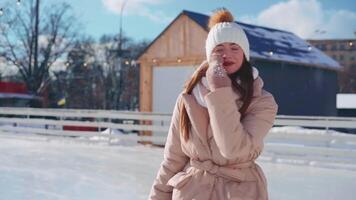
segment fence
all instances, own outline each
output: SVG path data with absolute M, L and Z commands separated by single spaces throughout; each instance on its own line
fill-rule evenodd
M 0 133 L 29 133 L 58 136 L 85 137 L 101 136 L 111 138 L 119 138 L 124 140 L 143 141 L 148 141 L 153 143 L 162 145 L 165 141 L 171 118 L 170 114 L 135 112 L 96 110 L 54 109 L 16 108 L 0 108 Z M 271 130 L 266 139 L 264 152 L 261 159 L 277 162 L 283 162 L 301 164 L 319 165 L 333 167 L 340 165 L 356 170 L 356 135 L 350 134 L 337 133 L 329 128 L 356 129 L 356 118 L 336 117 L 304 116 L 286 116 L 278 115 L 275 122 L 275 127 Z M 166 133 L 160 136 L 153 134 L 153 136 L 141 136 L 137 134 L 104 134 L 101 132 L 107 128 L 117 130 L 117 129 L 128 132 L 137 131 L 149 131 Z M 92 127 L 98 131 L 87 131 L 65 130 L 66 125 L 68 127 Z M 318 128 L 324 128 L 325 131 L 318 130 L 287 128 L 281 126 L 292 126 Z M 144 121 L 150 123 L 138 123 Z

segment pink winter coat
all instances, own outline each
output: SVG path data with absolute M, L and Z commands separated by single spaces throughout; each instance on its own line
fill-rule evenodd
M 164 158 L 150 192 L 149 199 L 200 200 L 223 200 L 227 199 L 242 200 L 267 200 L 268 196 L 266 179 L 261 168 L 255 161 L 263 149 L 265 137 L 273 125 L 278 108 L 274 98 L 271 94 L 263 89 L 263 80 L 258 76 L 254 81 L 254 92 L 252 101 L 246 112 L 245 118 L 240 122 L 239 107 L 243 105 L 241 100 L 231 87 L 223 87 L 207 94 L 205 98 L 207 109 L 198 104 L 194 96 L 189 94 L 182 94 L 178 97 L 174 111 L 164 151 Z M 185 142 L 179 130 L 179 119 L 180 101 L 183 101 L 192 125 L 189 141 Z

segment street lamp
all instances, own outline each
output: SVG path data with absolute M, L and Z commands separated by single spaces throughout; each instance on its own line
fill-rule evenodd
M 125 0 L 122 5 L 120 11 L 120 23 L 119 38 L 119 43 L 118 50 L 119 52 L 117 53 L 121 54 L 122 46 L 122 25 L 123 13 L 125 6 L 128 1 L 129 0 Z
M 39 32 L 39 8 L 40 0 L 36 0 L 36 5 L 35 10 L 36 8 L 35 17 L 35 39 L 34 56 L 34 67 L 37 68 L 38 66 L 38 44 L 39 40 L 38 42 Z M 20 0 L 17 1 L 20 2 Z
M 123 87 L 122 86 L 123 77 L 122 74 L 123 74 L 122 67 L 122 62 L 121 64 L 123 54 L 122 47 L 122 30 L 123 12 L 125 7 L 128 1 L 129 0 L 125 0 L 122 4 L 120 10 L 120 23 L 119 38 L 118 43 L 119 41 L 117 53 L 118 59 L 119 75 L 119 79 L 118 88 L 115 92 L 114 95 L 114 103 L 115 109 L 117 109 L 119 105 L 117 102 L 117 100 L 121 101 L 121 96 Z M 114 78 L 114 83 L 116 86 L 116 78 Z

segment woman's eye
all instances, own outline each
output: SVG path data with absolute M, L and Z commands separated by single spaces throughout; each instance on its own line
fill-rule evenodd
M 234 51 L 238 51 L 240 49 L 236 47 L 231 49 Z

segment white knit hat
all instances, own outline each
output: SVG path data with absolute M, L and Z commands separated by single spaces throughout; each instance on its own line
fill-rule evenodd
M 231 43 L 235 43 L 239 45 L 242 49 L 247 60 L 248 61 L 250 60 L 249 47 L 249 43 L 246 35 L 243 29 L 237 23 L 233 22 L 221 22 L 216 24 L 209 30 L 208 36 L 206 40 L 206 52 L 207 60 L 209 61 L 211 53 L 216 46 L 222 43 L 228 42 Z

